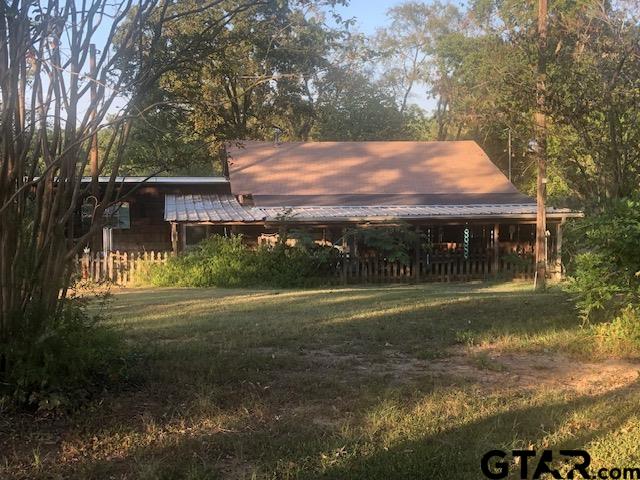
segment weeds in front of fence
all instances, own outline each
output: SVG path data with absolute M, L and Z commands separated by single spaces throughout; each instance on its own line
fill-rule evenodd
M 240 236 L 228 237 L 214 236 L 198 245 L 197 248 L 183 255 L 170 258 L 165 264 L 152 265 L 148 268 L 147 279 L 154 286 L 214 287 L 240 287 L 253 286 L 298 287 L 318 285 L 329 282 L 335 275 L 339 259 L 337 250 L 331 247 L 315 245 L 297 244 L 291 247 L 282 242 L 272 246 L 263 246 L 253 249 L 244 244 Z

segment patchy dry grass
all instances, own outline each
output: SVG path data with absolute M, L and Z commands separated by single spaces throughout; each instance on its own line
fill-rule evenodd
M 626 360 L 593 358 L 569 299 L 557 291 L 534 295 L 525 284 L 442 285 L 279 291 L 182 289 L 136 290 L 119 292 L 110 307 L 112 324 L 124 334 L 137 359 L 133 364 L 131 381 L 121 391 L 109 392 L 83 410 L 61 419 L 23 416 L 0 418 L 0 478 L 249 479 L 253 478 L 416 479 L 482 478 L 478 460 L 488 449 L 585 447 L 599 466 L 640 466 L 640 430 L 638 366 Z

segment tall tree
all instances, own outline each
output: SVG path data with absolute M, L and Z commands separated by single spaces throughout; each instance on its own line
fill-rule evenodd
M 313 139 L 335 141 L 351 141 L 394 140 L 407 139 L 410 135 L 406 126 L 405 118 L 398 109 L 394 96 L 370 81 L 367 77 L 360 73 L 354 72 L 346 72 L 340 70 L 334 72 L 330 79 L 325 79 L 323 94 L 316 103 L 316 119 L 312 133 Z
M 547 133 L 547 189 L 550 201 L 585 205 L 605 203 L 612 198 L 627 196 L 638 190 L 640 162 L 638 155 L 638 80 L 640 73 L 638 2 L 634 0 L 619 2 L 567 2 L 559 0 L 550 3 L 549 14 L 545 105 Z M 531 142 L 536 132 L 536 68 L 538 56 L 536 10 L 532 2 L 504 2 L 493 0 L 475 0 L 461 14 L 463 28 L 436 36 L 430 62 L 433 71 L 442 73 L 424 78 L 431 92 L 440 92 L 433 116 L 437 128 L 432 138 L 447 139 L 470 138 L 478 141 L 494 160 L 507 171 L 507 136 L 512 135 L 514 179 L 523 189 L 533 194 L 536 189 L 536 165 Z
M 217 152 L 217 144 L 222 141 L 249 138 L 271 138 L 275 129 L 281 130 L 283 139 L 307 139 L 313 126 L 315 92 L 312 80 L 330 65 L 328 56 L 344 32 L 327 26 L 317 6 L 330 9 L 337 2 L 329 0 L 312 4 L 306 1 L 279 2 L 271 1 L 235 16 L 229 28 L 210 37 L 199 32 L 218 14 L 211 9 L 182 20 L 181 27 L 171 33 L 171 42 L 177 45 L 191 43 L 197 35 L 201 48 L 180 71 L 170 72 L 163 76 L 157 95 L 164 97 L 178 111 L 193 132 L 210 145 L 213 155 Z M 227 2 L 225 8 L 238 2 Z
M 387 27 L 379 29 L 374 39 L 374 45 L 379 54 L 383 70 L 382 79 L 394 92 L 398 100 L 401 114 L 405 111 L 411 96 L 417 84 L 426 84 L 433 87 L 432 94 L 437 98 L 440 110 L 446 110 L 448 101 L 445 80 L 446 73 L 438 69 L 434 59 L 437 43 L 440 38 L 462 28 L 460 13 L 452 4 L 444 4 L 438 1 L 428 4 L 415 1 L 410 1 L 391 8 L 387 12 L 390 23 Z
M 551 158 L 581 201 L 586 204 L 604 204 L 610 199 L 632 196 L 640 184 L 640 128 L 640 53 L 637 48 L 640 43 L 640 23 L 637 16 L 640 6 L 637 2 L 632 2 L 635 8 L 589 5 L 572 16 L 564 16 L 557 19 L 551 32 L 557 50 L 548 71 L 548 111 L 555 131 L 550 138 Z
M 144 92 L 152 87 L 161 75 L 173 68 L 171 63 L 155 63 L 158 51 L 179 48 L 186 54 L 188 48 L 172 46 L 163 37 L 165 31 L 182 18 L 222 4 L 222 0 L 178 4 L 161 0 L 142 0 L 135 5 L 131 0 L 114 3 L 108 0 L 95 0 L 78 3 L 74 0 L 52 0 L 44 4 L 36 0 L 0 2 L 0 380 L 12 368 L 11 341 L 20 335 L 40 335 L 54 328 L 62 308 L 71 274 L 70 261 L 101 225 L 104 210 L 119 200 L 115 179 L 118 174 L 133 120 L 145 114 L 140 102 Z M 75 221 L 80 199 L 87 195 L 90 187 L 81 181 L 88 162 L 90 141 L 97 132 L 104 132 L 104 148 L 98 171 L 111 179 L 104 190 L 94 198 L 93 221 L 89 232 L 78 232 Z M 209 29 L 220 31 L 234 15 L 258 2 L 246 1 L 212 19 Z M 88 66 L 90 45 L 102 38 L 95 68 L 90 71 Z M 133 63 L 132 54 L 137 55 L 135 70 L 127 67 Z M 95 96 L 89 94 L 96 83 Z

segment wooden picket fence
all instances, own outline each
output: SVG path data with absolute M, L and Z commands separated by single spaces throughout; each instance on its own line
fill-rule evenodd
M 372 255 L 361 257 L 344 256 L 336 270 L 335 283 L 387 283 L 464 281 L 488 279 L 498 275 L 509 278 L 532 278 L 534 274 L 534 265 L 532 259 L 527 260 L 510 257 L 500 258 L 496 266 L 491 255 L 487 253 L 477 253 L 471 255 L 466 259 L 458 252 L 423 254 L 405 263 L 391 261 L 381 256 Z M 136 283 L 149 265 L 166 263 L 172 252 L 122 252 L 116 251 L 104 254 L 103 252 L 85 253 L 76 257 L 77 272 L 79 279 L 96 283 L 110 283 L 124 286 Z
M 342 283 L 391 283 L 468 281 L 482 279 L 487 279 L 498 276 L 522 279 L 532 278 L 535 270 L 533 260 L 517 259 L 510 257 L 500 259 L 496 265 L 491 254 L 475 254 L 466 259 L 461 255 L 456 253 L 437 253 L 427 254 L 404 263 L 390 261 L 383 257 L 375 256 L 343 258 L 338 276 Z
M 123 252 L 115 251 L 106 253 L 98 252 L 84 253 L 76 257 L 77 274 L 81 280 L 97 283 L 111 283 L 125 286 L 136 282 L 149 265 L 166 263 L 172 252 Z

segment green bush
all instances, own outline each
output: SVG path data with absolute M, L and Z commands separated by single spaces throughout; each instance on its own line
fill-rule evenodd
M 254 258 L 241 242 L 239 237 L 226 238 L 215 236 L 200 243 L 195 249 L 183 255 L 170 258 L 165 265 L 154 265 L 149 268 L 148 276 L 151 283 L 157 286 L 191 286 L 195 287 L 216 286 L 234 287 L 244 285 L 256 267 Z
M 149 268 L 148 281 L 155 286 L 216 287 L 240 287 L 257 286 L 290 287 L 311 286 L 325 283 L 334 275 L 338 261 L 338 253 L 334 248 L 317 246 L 311 242 L 300 241 L 296 246 L 287 246 L 283 241 L 274 246 L 262 246 L 256 249 L 252 249 L 243 244 L 241 237 L 237 236 L 228 237 L 214 236 L 202 242 L 193 250 L 181 256 L 173 257 L 164 265 L 156 265 Z
M 593 345 L 590 351 L 591 354 L 624 357 L 633 357 L 637 358 L 640 354 L 640 311 L 637 307 L 627 306 L 611 322 L 595 324 L 590 327 L 589 332 L 593 340 Z
M 627 305 L 637 305 L 640 298 L 640 200 L 621 200 L 611 204 L 603 211 L 573 225 L 569 232 L 569 251 L 571 255 L 567 262 L 571 278 L 570 289 L 577 294 L 577 303 L 584 317 L 589 318 L 599 312 L 614 316 L 618 315 Z
M 0 344 L 0 358 L 4 358 L 4 367 L 0 377 L 0 411 L 15 404 L 41 410 L 75 407 L 84 401 L 93 393 L 121 375 L 124 369 L 123 346 L 116 333 L 104 325 L 100 316 L 90 316 L 86 310 L 86 303 L 78 299 L 68 299 L 60 315 L 52 316 L 49 312 L 33 311 L 14 320 L 14 333 L 9 344 Z
M 415 253 L 416 245 L 419 244 L 422 249 L 426 251 L 430 250 L 431 246 L 427 244 L 427 235 L 419 233 L 408 224 L 404 223 L 396 225 L 386 225 L 375 228 L 354 228 L 347 231 L 347 237 L 352 238 L 359 243 L 378 252 L 392 262 L 398 262 L 404 264 L 408 264 Z

